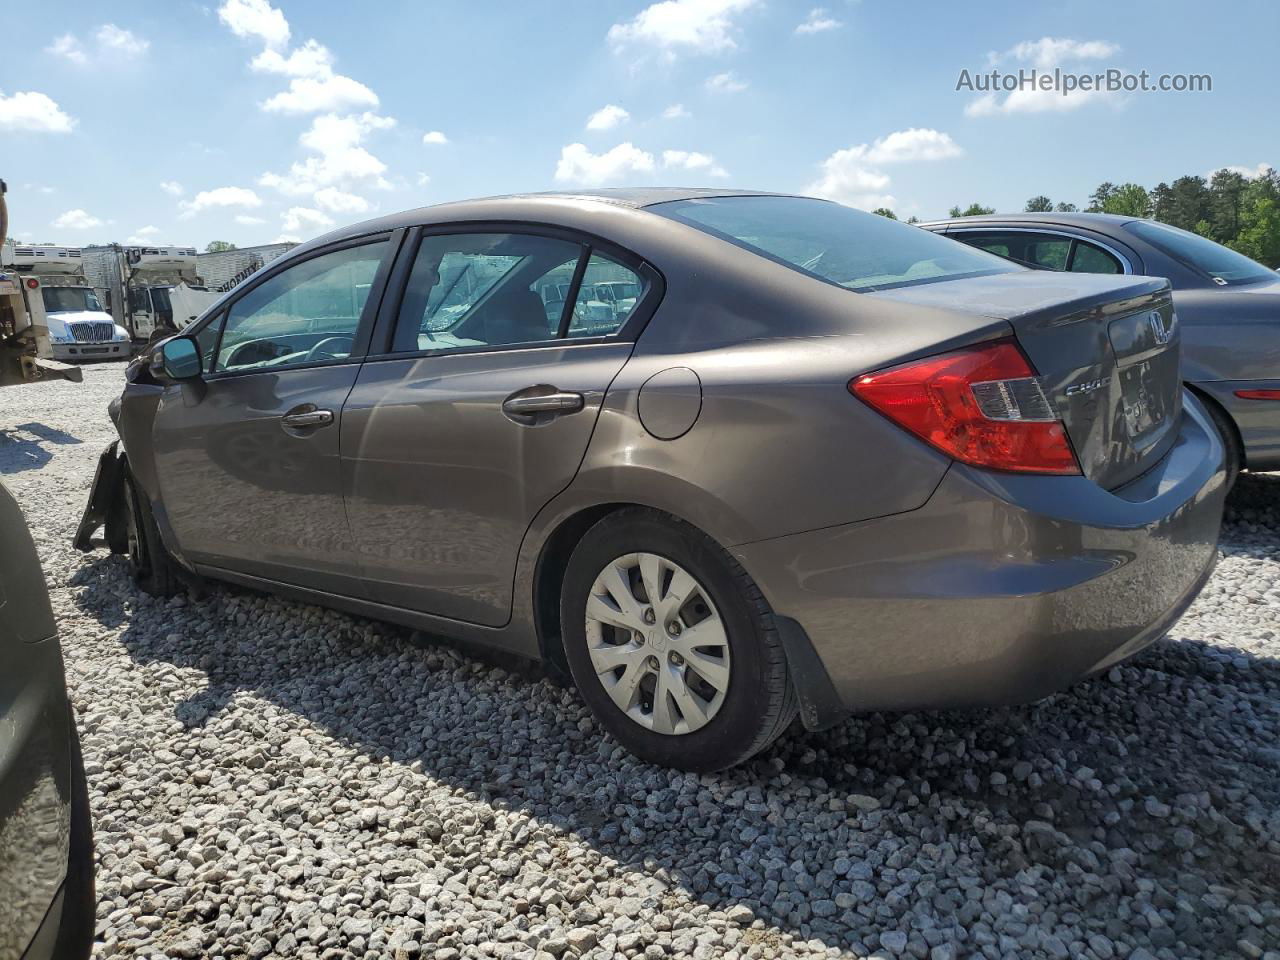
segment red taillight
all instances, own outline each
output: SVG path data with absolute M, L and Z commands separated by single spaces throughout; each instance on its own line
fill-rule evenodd
M 1006 340 L 936 356 L 855 378 L 849 384 L 850 391 L 871 407 L 956 460 L 976 466 L 998 470 L 1050 474 L 1077 474 L 1081 472 L 1063 425 L 1053 405 L 1041 389 L 1034 370 L 1014 342 Z
M 1280 400 L 1280 390 L 1272 389 L 1244 389 L 1235 391 L 1235 395 L 1239 398 L 1245 399 L 1262 400 Z

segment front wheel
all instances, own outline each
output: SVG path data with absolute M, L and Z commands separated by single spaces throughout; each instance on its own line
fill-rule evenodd
M 144 493 L 137 486 L 131 474 L 126 474 L 124 486 L 127 550 L 130 574 L 141 590 L 154 596 L 167 597 L 178 593 L 181 586 L 177 567 L 164 547 L 153 515 Z
M 772 611 L 748 573 L 711 539 L 689 525 L 656 512 L 636 508 L 609 515 L 589 530 L 577 546 L 567 567 L 560 606 L 566 656 L 576 684 L 595 717 L 630 751 L 648 762 L 695 772 L 723 769 L 742 762 L 772 743 L 795 717 L 796 703 Z

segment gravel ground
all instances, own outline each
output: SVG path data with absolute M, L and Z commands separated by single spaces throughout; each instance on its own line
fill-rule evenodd
M 574 694 L 545 681 L 415 640 L 397 628 L 228 588 L 196 600 L 153 601 L 130 587 L 121 558 L 78 554 L 68 545 L 101 447 L 113 437 L 104 406 L 120 387 L 120 364 L 89 367 L 84 385 L 54 384 L 5 391 L 0 419 L 0 471 L 24 507 L 42 556 L 61 630 L 89 775 L 99 860 L 98 956 L 161 957 L 755 957 L 839 955 L 889 957 L 1280 958 L 1280 476 L 1244 476 L 1229 506 L 1220 567 L 1204 594 L 1171 634 L 1131 664 L 1032 707 L 974 712 L 868 716 L 816 735 L 793 732 L 751 765 L 712 777 L 674 773 L 636 763 L 598 730 Z

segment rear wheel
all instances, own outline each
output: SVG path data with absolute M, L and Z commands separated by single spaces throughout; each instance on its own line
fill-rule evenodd
M 652 511 L 631 508 L 605 517 L 585 534 L 569 560 L 562 594 L 561 619 L 567 659 L 576 684 L 595 717 L 631 752 L 652 763 L 698 772 L 725 768 L 743 761 L 772 743 L 795 717 L 796 707 L 785 658 L 771 610 L 753 581 L 717 544 L 691 526 Z
M 1222 408 L 1212 399 L 1201 397 L 1202 403 L 1216 427 L 1224 445 L 1224 465 L 1226 469 L 1227 492 L 1232 489 L 1244 465 L 1243 449 L 1238 430 L 1234 422 Z
M 138 489 L 131 474 L 127 474 L 124 481 L 127 551 L 130 574 L 141 590 L 149 594 L 161 597 L 171 596 L 179 592 L 181 584 L 178 575 L 178 569 L 163 546 L 152 512 L 144 494 Z

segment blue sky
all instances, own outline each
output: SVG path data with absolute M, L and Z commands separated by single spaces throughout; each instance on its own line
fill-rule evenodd
M 948 3 L 750 0 L 562 0 L 345 3 L 253 0 L 116 3 L 63 3 L 53 16 L 8 16 L 0 76 L 0 175 L 10 183 L 11 233 L 19 238 L 73 244 L 146 241 L 200 245 L 219 238 L 242 245 L 314 236 L 336 223 L 467 196 L 594 185 L 705 184 L 818 193 L 861 206 L 890 205 L 902 216 L 932 217 L 974 201 L 1012 211 L 1036 193 L 1082 205 L 1101 181 L 1153 183 L 1228 166 L 1280 165 L 1274 72 L 1280 5 L 1262 0 L 1209 9 L 1199 2 Z M 961 70 L 988 71 L 994 66 L 1211 74 L 1213 92 L 981 98 L 955 89 Z

